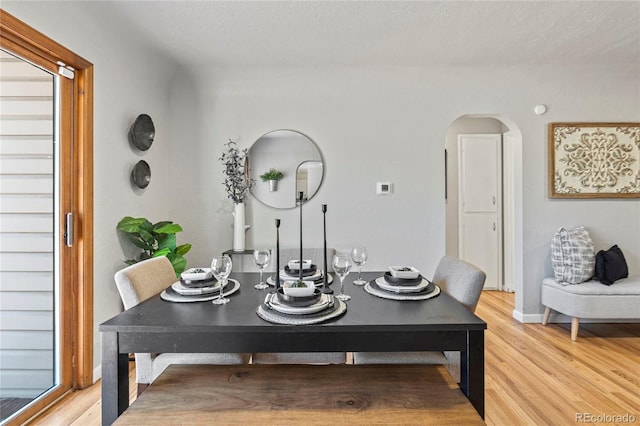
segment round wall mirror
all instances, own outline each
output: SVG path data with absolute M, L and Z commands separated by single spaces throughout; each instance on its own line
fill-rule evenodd
M 256 181 L 250 192 L 263 203 L 269 206 L 282 209 L 295 207 L 299 192 L 303 192 L 305 200 L 311 199 L 319 189 L 324 175 L 323 161 L 319 150 L 314 142 L 304 134 L 291 130 L 276 130 L 261 136 L 250 148 L 248 152 L 249 162 L 249 176 Z

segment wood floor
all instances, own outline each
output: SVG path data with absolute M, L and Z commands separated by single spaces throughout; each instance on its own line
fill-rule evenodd
M 512 318 L 514 295 L 500 292 L 483 292 L 476 314 L 488 323 L 485 342 L 486 376 L 486 424 L 491 425 L 573 425 L 581 423 L 640 424 L 640 324 L 580 324 L 580 336 L 575 343 L 570 340 L 570 324 L 521 324 Z M 100 399 L 100 382 L 86 390 L 75 392 L 31 423 L 35 425 L 99 425 L 101 412 Z M 131 402 L 135 399 L 135 380 L 132 368 L 130 376 Z

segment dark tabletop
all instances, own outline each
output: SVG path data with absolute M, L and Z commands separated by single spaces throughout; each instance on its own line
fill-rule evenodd
M 164 301 L 157 295 L 101 324 L 98 329 L 104 332 L 109 331 L 130 332 L 143 331 L 148 333 L 172 331 L 205 332 L 232 332 L 236 331 L 251 332 L 276 332 L 351 331 L 375 331 L 482 330 L 486 329 L 486 323 L 469 311 L 462 305 L 443 292 L 437 297 L 421 301 L 398 301 L 379 298 L 365 292 L 362 286 L 356 286 L 351 283 L 358 275 L 352 272 L 345 280 L 345 292 L 353 298 L 347 302 L 347 311 L 343 316 L 325 323 L 312 325 L 281 325 L 269 323 L 257 316 L 256 310 L 271 289 L 257 290 L 252 287 L 258 280 L 258 273 L 232 273 L 230 277 L 238 280 L 241 285 L 240 290 L 229 297 L 231 301 L 224 305 L 214 305 L 210 302 L 178 303 Z M 370 280 L 382 276 L 381 272 L 363 273 L 363 278 Z M 331 286 L 335 293 L 339 293 L 339 280 L 337 276 Z

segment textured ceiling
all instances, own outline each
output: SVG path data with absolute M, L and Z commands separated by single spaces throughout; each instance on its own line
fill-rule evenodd
M 204 64 L 222 66 L 441 66 L 528 65 L 540 64 L 586 66 L 605 64 L 627 65 L 640 68 L 640 0 L 618 2 L 600 1 L 411 1 L 126 1 L 114 1 L 95 3 L 103 12 L 113 16 L 122 24 L 135 28 L 141 38 L 182 64 Z

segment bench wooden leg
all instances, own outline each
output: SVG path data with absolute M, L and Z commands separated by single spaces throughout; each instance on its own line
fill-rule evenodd
M 137 386 L 137 395 L 140 396 L 149 386 L 149 384 L 143 383 L 138 383 Z
M 571 324 L 571 339 L 572 341 L 576 341 L 578 336 L 579 322 L 579 318 L 575 317 L 572 317 Z
M 546 307 L 543 318 L 542 323 L 544 325 L 546 325 L 549 319 L 551 313 L 551 309 L 550 307 Z

